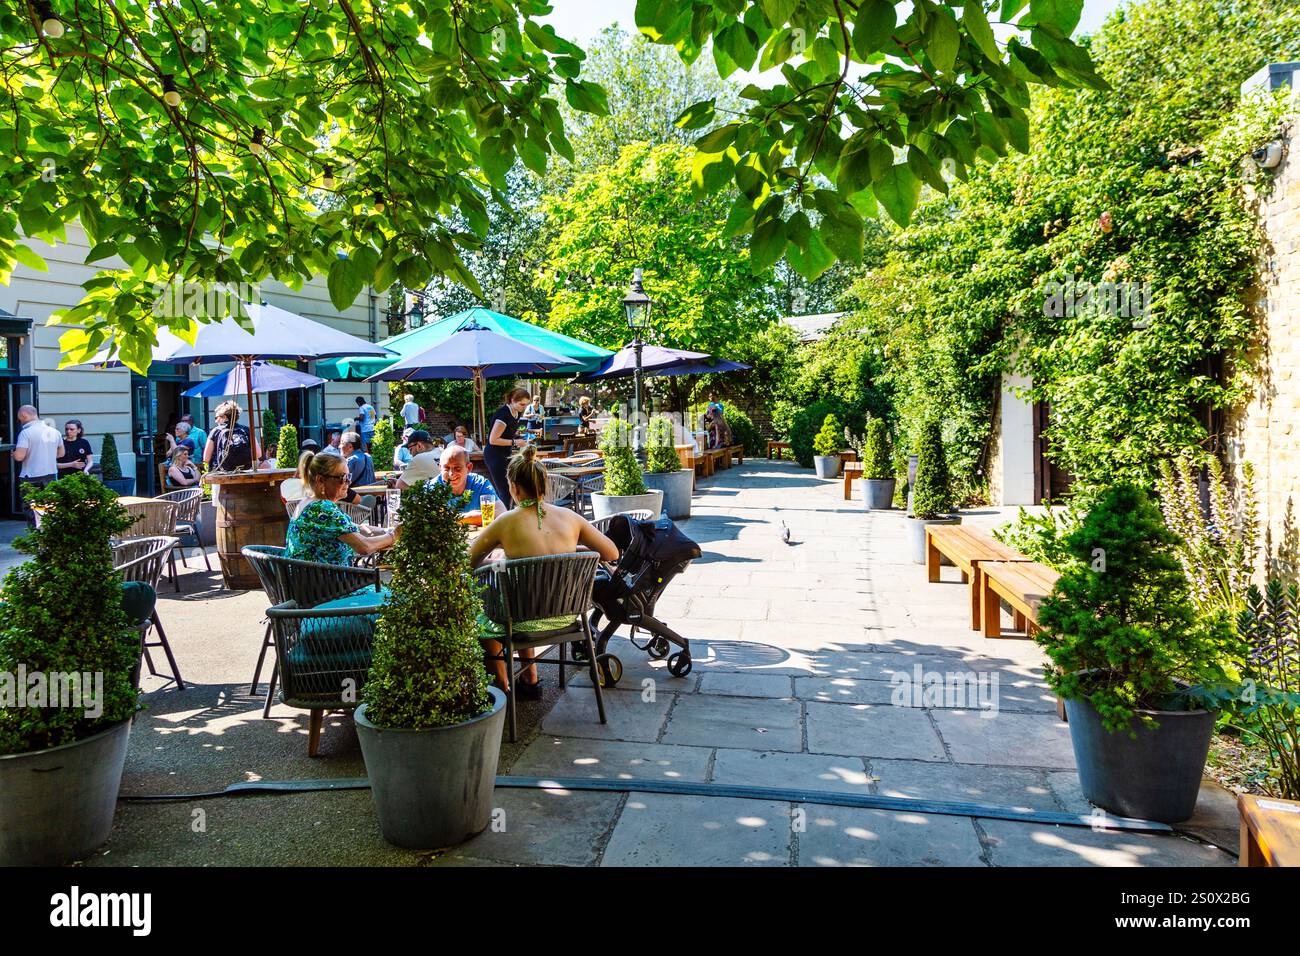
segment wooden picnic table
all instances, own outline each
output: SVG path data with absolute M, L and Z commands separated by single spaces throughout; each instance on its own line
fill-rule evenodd
M 1300 802 L 1241 793 L 1238 797 L 1238 808 L 1241 817 L 1239 867 L 1273 867 L 1300 866 Z
M 960 570 L 963 583 L 969 583 L 972 631 L 981 628 L 981 608 L 983 581 L 981 564 L 988 561 L 1023 562 L 1030 559 L 984 532 L 964 525 L 931 525 L 926 528 L 927 553 L 926 564 L 929 583 L 940 582 L 940 556 L 946 557 Z

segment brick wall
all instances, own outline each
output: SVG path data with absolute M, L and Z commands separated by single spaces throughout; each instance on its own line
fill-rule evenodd
M 1300 508 L 1300 258 L 1300 156 L 1300 115 L 1292 119 L 1283 138 L 1285 149 L 1282 163 L 1273 170 L 1273 188 L 1259 199 L 1259 216 L 1265 238 L 1255 302 L 1262 332 L 1250 356 L 1252 392 L 1249 402 L 1225 417 L 1225 455 L 1239 476 L 1242 461 L 1253 463 L 1264 525 L 1269 531 L 1273 545 L 1295 550 L 1295 511 Z

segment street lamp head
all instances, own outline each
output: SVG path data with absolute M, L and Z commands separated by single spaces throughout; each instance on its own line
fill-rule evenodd
M 642 268 L 635 268 L 629 291 L 623 301 L 628 326 L 632 331 L 640 333 L 648 328 L 652 305 L 652 301 L 645 293 L 642 286 Z

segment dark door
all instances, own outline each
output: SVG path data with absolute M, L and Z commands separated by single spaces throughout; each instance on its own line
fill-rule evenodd
M 0 378 L 0 421 L 3 432 L 0 436 L 0 447 L 11 449 L 16 441 L 20 426 L 17 417 L 18 409 L 24 405 L 30 405 L 39 408 L 37 378 L 33 376 L 13 376 Z M 0 472 L 0 511 L 7 516 L 19 516 L 23 514 L 20 488 L 18 478 L 22 466 L 13 459 L 12 451 L 6 451 L 3 456 L 6 460 Z
M 1034 503 L 1059 502 L 1067 495 L 1072 483 L 1072 476 L 1065 470 L 1053 464 L 1048 456 L 1050 444 L 1050 406 L 1044 402 L 1036 402 L 1033 407 L 1034 463 Z
M 156 398 L 154 384 L 151 380 L 133 375 L 131 385 L 132 430 L 133 450 L 135 457 L 137 494 L 151 498 L 156 492 L 152 489 L 156 483 L 155 459 L 153 438 L 157 430 Z

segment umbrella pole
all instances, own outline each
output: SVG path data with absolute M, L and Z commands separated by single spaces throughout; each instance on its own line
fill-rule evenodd
M 256 419 L 253 417 L 255 412 L 253 386 L 252 388 L 251 373 L 252 361 L 251 357 L 244 357 L 239 361 L 245 372 L 246 378 L 248 405 L 250 417 L 249 428 L 253 451 L 253 467 L 255 471 L 261 459 L 260 446 L 258 440 L 258 431 Z

